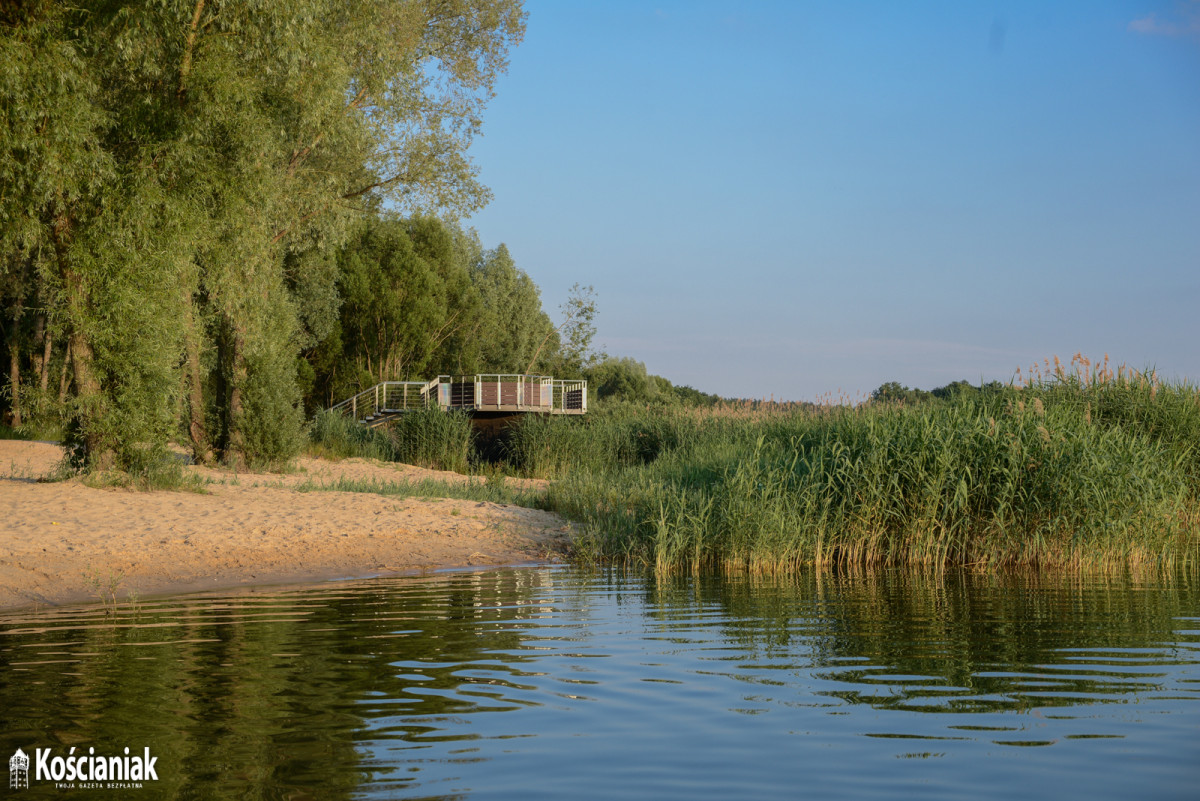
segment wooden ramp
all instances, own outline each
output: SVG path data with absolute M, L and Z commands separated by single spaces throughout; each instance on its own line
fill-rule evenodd
M 330 407 L 371 427 L 379 426 L 407 412 L 432 408 L 444 410 L 459 409 L 475 415 L 530 413 L 581 415 L 587 412 L 587 382 L 583 380 L 566 380 L 543 376 L 496 374 L 478 374 L 471 376 L 440 376 L 429 381 L 395 381 L 383 382 Z

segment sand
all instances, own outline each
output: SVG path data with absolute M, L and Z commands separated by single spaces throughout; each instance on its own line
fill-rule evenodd
M 327 486 L 341 478 L 389 483 L 430 477 L 452 481 L 478 480 L 456 474 L 357 459 L 335 462 L 301 457 L 293 474 L 254 474 L 191 466 L 184 468 L 208 479 L 207 494 L 178 491 L 139 491 L 87 487 L 78 478 L 54 482 L 38 481 L 55 473 L 63 452 L 55 443 L 2 440 L 0 444 L 0 607 L 10 608 L 104 599 L 117 600 L 205 589 L 421 572 L 445 568 L 554 562 L 565 552 L 570 532 L 567 522 L 551 513 L 508 505 L 449 499 L 399 499 L 366 493 L 296 490 L 298 484 Z

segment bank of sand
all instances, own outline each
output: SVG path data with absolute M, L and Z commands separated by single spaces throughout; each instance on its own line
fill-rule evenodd
M 341 478 L 389 483 L 430 477 L 450 481 L 478 480 L 450 473 L 356 459 L 337 462 L 301 457 L 297 472 L 280 475 L 231 472 L 191 466 L 185 468 L 210 480 L 206 493 L 91 488 L 76 479 L 50 483 L 37 481 L 55 472 L 63 453 L 54 443 L 0 440 L 0 607 L 17 607 L 91 600 L 115 590 L 116 598 L 260 584 L 414 572 L 440 568 L 516 564 L 553 560 L 564 552 L 569 532 L 566 522 L 552 513 L 513 506 L 452 499 L 400 499 L 365 493 L 296 490 L 298 484 L 329 485 Z

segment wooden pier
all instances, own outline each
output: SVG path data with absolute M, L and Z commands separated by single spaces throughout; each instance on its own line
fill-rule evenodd
M 587 412 L 587 382 L 583 380 L 566 380 L 543 376 L 499 374 L 478 374 L 471 376 L 440 376 L 429 381 L 385 381 L 330 407 L 371 427 L 382 425 L 407 412 L 433 408 L 444 410 L 459 409 L 478 417 L 493 417 L 527 413 L 581 415 Z

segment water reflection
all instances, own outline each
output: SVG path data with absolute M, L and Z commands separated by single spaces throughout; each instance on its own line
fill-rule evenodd
M 558 569 L 524 569 L 171 599 L 121 606 L 42 610 L 0 617 L 0 751 L 94 746 L 99 753 L 150 746 L 159 757 L 160 779 L 138 798 L 560 797 L 773 797 L 801 782 L 821 797 L 963 795 L 1047 797 L 1090 787 L 1103 796 L 1124 788 L 1143 797 L 1187 797 L 1200 777 L 1194 732 L 1200 721 L 1200 596 L 1193 575 L 1147 582 L 1025 574 L 812 573 L 786 579 L 654 578 Z
M 1124 578 L 1028 574 L 989 576 L 961 573 L 925 575 L 908 571 L 882 571 L 847 575 L 812 574 L 784 579 L 684 580 L 656 587 L 652 599 L 660 619 L 679 619 L 681 608 L 698 615 L 719 608 L 729 638 L 760 656 L 756 669 L 805 667 L 818 680 L 836 682 L 823 692 L 847 702 L 919 712 L 981 712 L 1122 701 L 1124 696 L 1164 690 L 1172 667 L 1195 665 L 1200 637 L 1185 627 L 1184 612 L 1196 610 L 1197 596 L 1193 581 L 1187 575 L 1170 584 L 1137 585 Z

